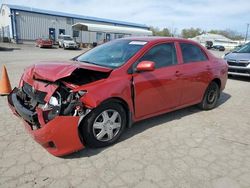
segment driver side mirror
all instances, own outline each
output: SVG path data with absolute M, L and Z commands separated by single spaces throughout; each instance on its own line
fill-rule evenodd
M 155 62 L 151 61 L 143 61 L 141 62 L 137 65 L 136 70 L 137 72 L 152 71 L 155 69 Z

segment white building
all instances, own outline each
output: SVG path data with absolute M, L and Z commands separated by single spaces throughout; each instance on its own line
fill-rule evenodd
M 7 38 L 15 42 L 21 43 L 25 41 L 33 41 L 40 37 L 47 36 L 51 36 L 49 37 L 57 41 L 58 35 L 63 34 L 70 35 L 76 37 L 76 40 L 80 42 L 87 43 L 99 42 L 99 41 L 104 39 L 109 40 L 120 38 L 128 36 L 149 36 L 153 34 L 146 25 L 132 23 L 120 21 L 99 18 L 66 13 L 38 9 L 30 7 L 19 6 L 19 5 L 2 4 L 0 11 L 0 38 Z M 74 26 L 72 29 L 72 24 Z
M 233 48 L 239 44 L 239 41 L 234 41 L 230 39 L 225 37 L 225 36 L 217 34 L 205 33 L 206 34 L 199 35 L 193 38 L 190 38 L 190 39 L 200 43 L 201 44 L 205 46 L 207 40 L 208 41 L 212 41 L 213 43 L 213 45 L 222 45 L 226 48 L 228 49 L 232 49 Z

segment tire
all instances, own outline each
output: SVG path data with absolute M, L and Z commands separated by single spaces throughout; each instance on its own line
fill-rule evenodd
M 63 48 L 65 51 L 66 48 L 64 44 L 63 43 Z
M 205 93 L 203 99 L 199 105 L 200 108 L 204 110 L 210 110 L 216 107 L 218 100 L 220 96 L 220 89 L 217 83 L 215 82 L 211 82 L 207 88 Z
M 103 147 L 111 145 L 115 143 L 120 137 L 125 128 L 127 120 L 126 117 L 126 113 L 123 107 L 118 103 L 112 102 L 114 103 L 106 103 L 101 105 L 95 109 L 89 114 L 86 117 L 82 125 L 80 130 L 82 133 L 83 139 L 86 144 L 90 147 Z

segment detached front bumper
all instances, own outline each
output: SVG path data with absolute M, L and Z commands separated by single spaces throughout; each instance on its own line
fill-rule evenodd
M 26 129 L 31 135 L 35 140 L 37 142 L 44 147 L 47 151 L 53 155 L 57 156 L 61 156 L 69 154 L 82 149 L 84 146 L 80 139 L 78 130 L 79 116 L 58 116 L 53 119 L 47 123 L 44 122 L 41 110 L 37 109 L 36 112 L 33 112 L 23 106 L 19 101 L 16 94 L 18 90 L 16 87 L 8 96 L 8 102 L 10 107 L 14 114 L 21 118 L 23 120 Z M 38 120 L 40 124 L 40 128 L 34 130 L 32 124 Z

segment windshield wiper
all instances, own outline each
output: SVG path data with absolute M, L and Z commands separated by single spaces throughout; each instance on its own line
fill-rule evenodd
M 110 68 L 113 69 L 114 67 L 106 65 L 104 65 L 96 63 L 90 61 L 84 60 L 75 59 L 75 61 L 79 62 L 83 62 L 84 63 L 96 65 L 102 67 Z
M 85 60 L 80 60 L 76 59 L 76 61 L 81 62 L 87 63 L 89 64 L 100 65 L 93 62 Z

